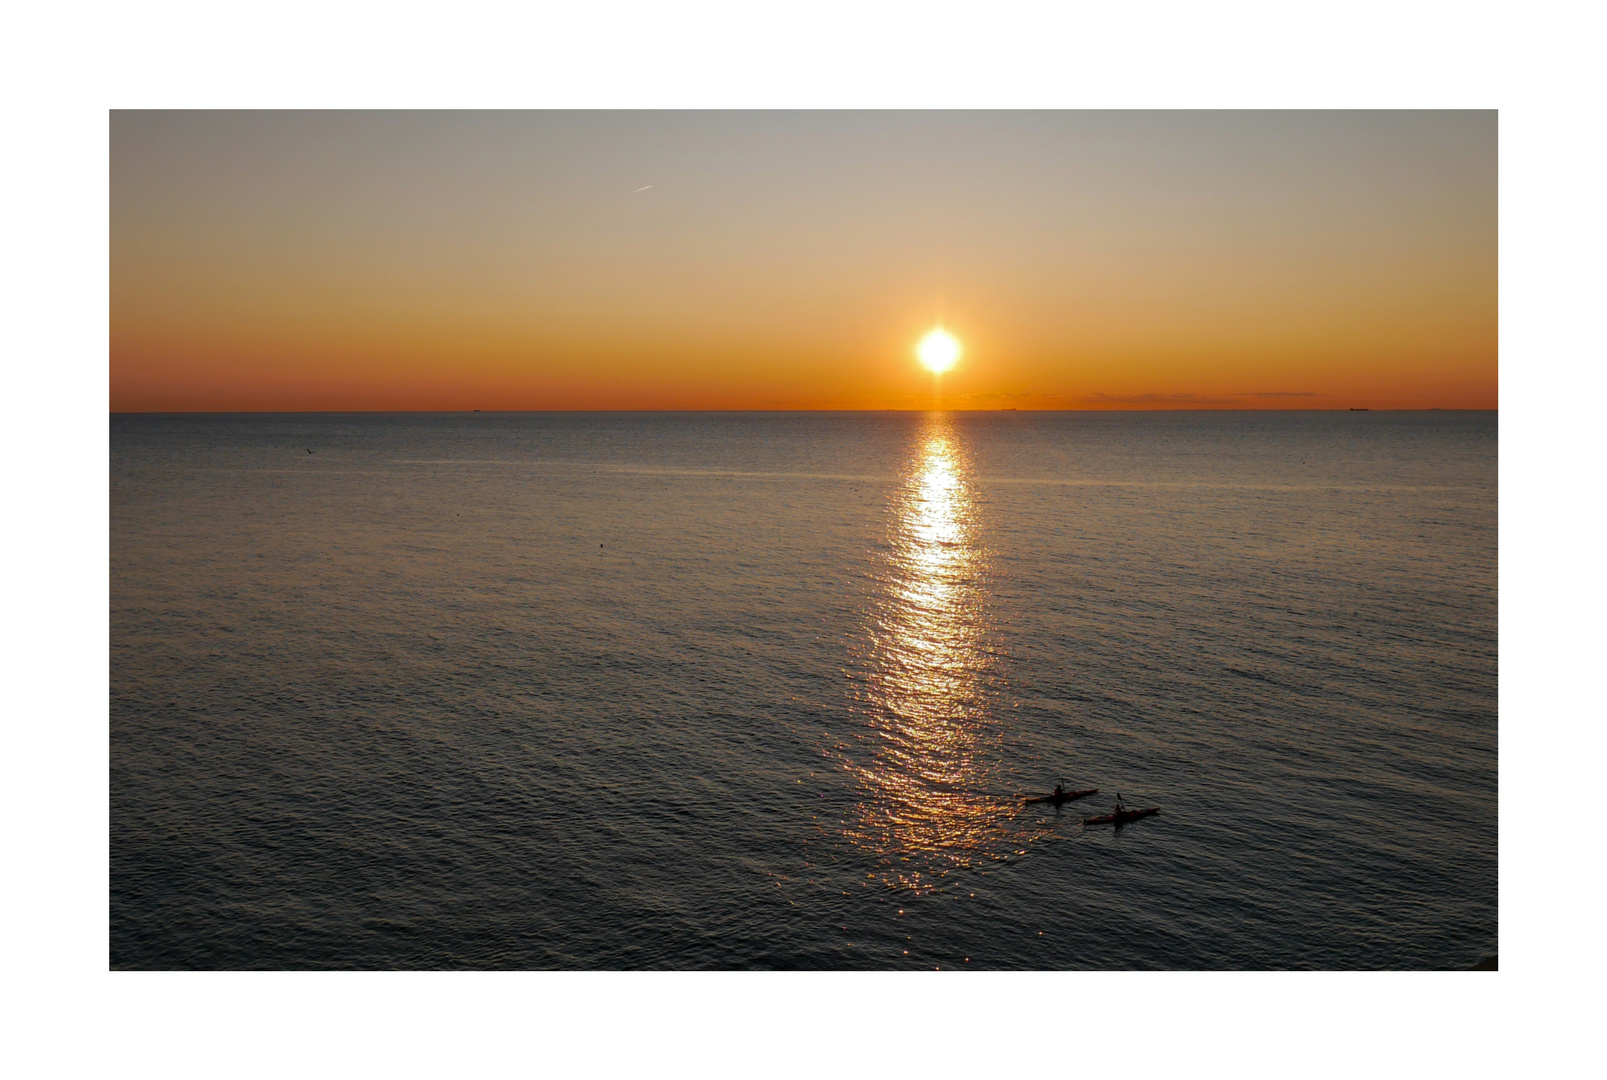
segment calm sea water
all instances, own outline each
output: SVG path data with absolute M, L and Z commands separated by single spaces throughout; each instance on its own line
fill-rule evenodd
M 110 965 L 117 968 L 906 968 L 1464 968 L 1497 950 L 1497 420 L 1493 413 L 1004 413 L 974 414 L 553 414 L 114 416 L 111 421 Z M 1120 829 L 1083 826 L 1119 793 L 1163 813 Z M 1060 780 L 1102 793 L 1058 810 L 1021 802 Z

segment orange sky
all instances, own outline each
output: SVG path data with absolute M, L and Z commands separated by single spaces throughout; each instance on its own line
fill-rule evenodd
M 941 321 L 967 352 L 940 384 L 946 408 L 1496 408 L 1497 400 L 1496 114 L 1489 113 L 113 113 L 111 123 L 111 398 L 113 411 L 795 408 L 929 408 L 936 388 L 912 353 L 922 335 Z

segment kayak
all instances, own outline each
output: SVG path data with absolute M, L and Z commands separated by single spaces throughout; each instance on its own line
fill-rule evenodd
M 1116 824 L 1121 825 L 1145 817 L 1160 813 L 1160 807 L 1153 807 L 1139 810 L 1128 810 L 1084 819 L 1084 825 Z
M 1098 789 L 1088 789 L 1076 791 L 1064 792 L 1060 794 L 1052 794 L 1039 797 L 1025 798 L 1025 804 L 1049 803 L 1058 807 L 1066 802 L 1086 797 L 1098 793 Z

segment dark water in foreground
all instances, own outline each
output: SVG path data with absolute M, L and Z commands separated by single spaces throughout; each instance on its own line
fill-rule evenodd
M 1464 413 L 887 414 L 495 414 L 111 418 L 111 963 L 113 967 L 1464 968 L 1497 949 L 1496 415 Z M 1163 813 L 1118 831 L 1080 825 L 1116 792 Z M 1106 793 L 1058 811 L 1020 802 L 1059 779 Z

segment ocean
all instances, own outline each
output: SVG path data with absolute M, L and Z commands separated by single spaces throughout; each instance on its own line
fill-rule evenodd
M 115 969 L 720 969 L 1464 969 L 1497 951 L 1497 414 L 1485 412 L 116 414 L 111 417 L 110 966 Z M 1083 825 L 1118 796 L 1161 813 L 1121 827 Z M 1061 807 L 1023 802 L 1059 783 L 1100 793 Z

